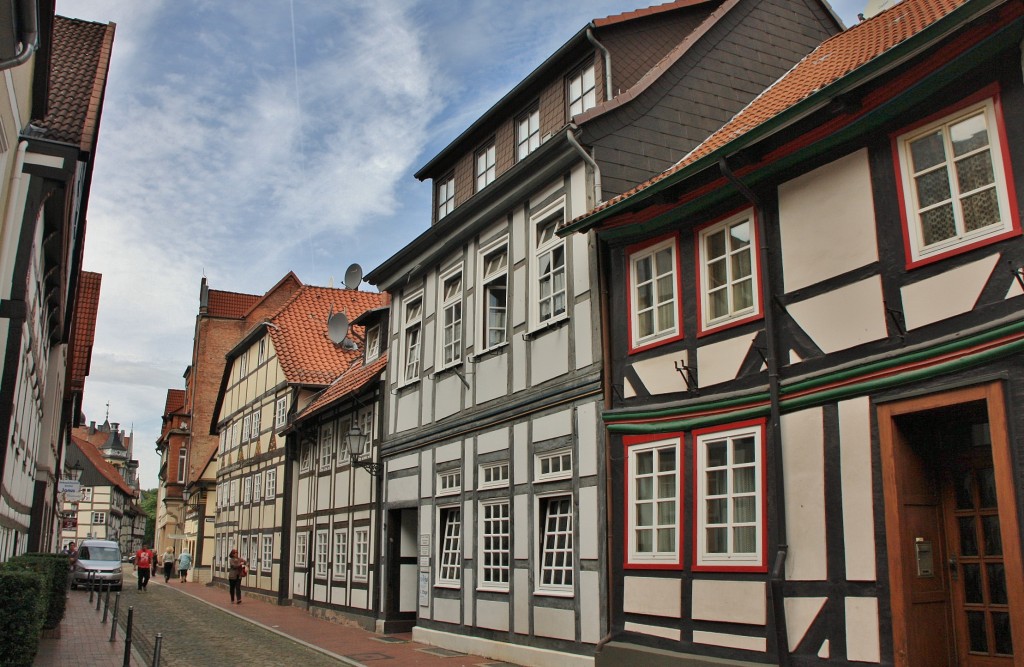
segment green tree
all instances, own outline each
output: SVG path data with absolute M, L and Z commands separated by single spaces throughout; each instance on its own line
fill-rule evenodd
M 144 544 L 153 545 L 155 536 L 156 508 L 158 489 L 142 490 L 139 503 L 141 507 L 146 515 L 146 524 L 145 529 Z

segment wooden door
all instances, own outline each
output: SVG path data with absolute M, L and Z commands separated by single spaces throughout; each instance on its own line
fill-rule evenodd
M 1000 384 L 991 384 L 881 405 L 878 412 L 894 644 L 894 660 L 897 665 L 947 665 L 978 666 L 1024 665 L 1024 583 L 1013 473 L 1006 430 L 1004 401 Z

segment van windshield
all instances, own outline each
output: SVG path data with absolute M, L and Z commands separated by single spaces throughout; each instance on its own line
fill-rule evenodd
M 79 560 L 110 561 L 120 562 L 120 556 L 119 550 L 115 547 L 91 546 L 93 547 L 82 547 L 78 556 Z

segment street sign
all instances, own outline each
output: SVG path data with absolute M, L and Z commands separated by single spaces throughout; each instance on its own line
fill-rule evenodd
M 80 491 L 81 487 L 81 481 L 69 479 L 58 480 L 58 491 L 62 493 L 76 493 Z

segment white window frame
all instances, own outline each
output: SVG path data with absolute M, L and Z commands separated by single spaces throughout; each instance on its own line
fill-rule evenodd
M 462 467 L 443 471 L 437 473 L 437 483 L 436 496 L 444 496 L 455 495 L 461 493 L 462 487 Z
M 243 535 L 240 537 L 239 556 L 249 562 L 250 557 L 249 550 L 249 540 L 248 535 Z
M 539 104 L 536 104 L 528 111 L 516 118 L 516 151 L 517 161 L 521 161 L 540 146 L 540 123 Z
M 315 533 L 315 576 L 318 578 L 326 578 L 328 574 L 328 570 L 329 550 L 330 546 L 329 539 L 329 531 L 326 529 L 318 529 Z
M 262 473 L 257 472 L 253 475 L 253 479 L 252 502 L 256 503 L 261 501 L 262 489 L 261 487 L 262 483 Z
M 321 425 L 319 431 L 319 471 L 329 470 L 331 466 L 334 451 L 335 437 L 334 429 L 335 425 L 333 421 Z
M 479 464 L 478 477 L 478 489 L 482 490 L 496 488 L 503 488 L 509 486 L 510 472 L 510 462 L 506 460 L 498 462 Z
M 633 566 L 649 567 L 654 566 L 675 568 L 681 566 L 682 506 L 683 493 L 681 464 L 682 436 L 668 437 L 660 434 L 655 436 L 628 436 L 623 440 L 626 448 L 626 567 Z M 659 531 L 672 531 L 672 549 L 659 549 Z M 640 551 L 638 544 L 638 534 L 642 531 L 651 534 L 652 545 L 649 550 Z M 660 508 L 669 502 L 673 509 L 672 521 L 659 521 Z M 641 472 L 638 460 L 641 456 L 650 457 L 652 465 L 650 472 Z M 662 470 L 660 465 L 661 455 L 667 452 L 673 467 L 669 470 Z M 641 507 L 649 508 L 648 519 L 641 525 Z M 670 478 L 672 483 L 667 487 L 660 482 Z
M 251 440 L 258 440 L 260 436 L 261 416 L 261 412 L 260 408 L 256 408 L 251 415 L 250 434 Z
M 530 221 L 532 274 L 530 306 L 532 330 L 537 330 L 568 318 L 569 303 L 568 276 L 568 253 L 569 247 L 564 240 L 555 233 L 565 214 L 565 200 L 562 198 L 532 216 Z M 543 302 L 550 302 L 550 311 L 547 315 L 542 314 Z M 562 263 L 556 267 L 559 255 Z M 562 309 L 558 313 L 559 302 Z
M 91 523 L 94 525 L 106 525 L 106 512 L 93 512 L 91 519 L 92 519 Z
M 463 331 L 464 293 L 465 285 L 463 269 L 461 264 L 440 275 L 438 300 L 441 305 L 439 310 L 441 315 L 437 324 L 439 329 L 438 342 L 438 368 L 442 369 L 458 365 L 462 362 L 463 350 Z
M 700 228 L 696 233 L 699 259 L 698 276 L 701 323 L 700 333 L 735 325 L 760 317 L 760 267 L 755 214 L 752 209 L 747 209 L 739 213 Z M 748 227 L 748 242 L 743 249 L 727 248 L 725 254 L 710 259 L 716 261 L 723 261 L 727 274 L 726 285 L 709 288 L 709 259 L 707 251 L 707 241 L 711 236 L 724 231 L 726 241 L 732 238 L 727 230 L 745 223 Z M 736 307 L 733 297 L 733 287 L 747 280 L 746 276 L 737 280 L 733 273 L 733 257 L 740 256 L 743 251 L 749 254 L 750 268 L 750 276 L 751 304 L 740 308 Z M 728 313 L 712 318 L 711 312 L 711 291 L 724 291 L 728 302 Z
M 696 482 L 695 497 L 695 553 L 694 570 L 732 570 L 765 571 L 765 450 L 764 419 L 694 431 L 694 440 L 696 468 L 693 474 Z M 724 493 L 710 495 L 708 487 L 708 473 L 707 448 L 709 444 L 727 442 L 727 464 L 711 469 L 724 472 L 727 487 Z M 734 547 L 734 529 L 754 527 L 754 552 L 737 552 Z M 725 552 L 709 553 L 707 549 L 707 532 L 709 527 L 726 530 L 728 547 Z M 753 450 L 755 459 L 754 463 L 735 463 L 733 458 L 735 441 L 753 437 Z M 736 499 L 754 498 L 754 521 L 743 522 L 735 520 Z M 735 491 L 736 471 L 742 469 L 753 469 L 754 491 Z M 709 512 L 708 501 L 725 501 L 727 515 L 724 521 L 708 525 Z
M 269 534 L 266 534 L 261 537 L 261 554 L 260 563 L 262 571 L 269 572 L 272 570 L 273 558 L 273 533 Z
M 479 590 L 508 591 L 511 571 L 511 543 L 512 539 L 511 524 L 511 504 L 507 498 L 481 501 L 479 507 L 478 545 L 479 559 Z
M 481 330 L 479 348 L 481 352 L 501 347 L 508 344 L 509 337 L 508 304 L 508 270 L 509 250 L 507 237 L 503 237 L 479 249 L 479 278 L 478 283 L 481 287 L 478 298 L 479 310 L 481 314 Z M 502 305 L 492 304 L 491 293 L 500 292 Z
M 535 594 L 569 597 L 574 595 L 576 557 L 575 552 L 575 535 L 576 513 L 575 503 L 571 492 L 561 492 L 540 495 L 536 496 L 536 551 L 536 581 Z M 558 519 L 568 516 L 568 526 L 558 526 Z M 548 533 L 554 522 L 556 530 L 553 534 Z M 552 513 L 550 509 L 555 509 L 558 513 Z M 567 572 L 569 583 L 565 582 Z M 559 535 L 566 539 L 559 540 Z M 564 511 L 568 507 L 568 514 Z
M 266 360 L 267 342 L 266 338 L 261 338 L 258 343 L 258 347 L 257 364 L 262 364 Z
M 535 460 L 534 478 L 537 482 L 558 480 L 571 478 L 573 474 L 573 452 L 571 447 L 536 453 Z
M 906 131 L 895 139 L 902 190 L 901 195 L 903 206 L 901 210 L 908 247 L 908 266 L 915 266 L 1014 234 L 1019 231 L 1019 222 L 1010 203 L 1015 198 L 1010 170 L 1004 162 L 1003 131 L 1003 118 L 995 98 L 987 97 L 968 104 L 941 118 Z M 916 186 L 911 143 L 937 133 L 941 134 L 946 161 L 921 171 L 921 175 L 945 170 L 950 191 L 950 198 L 941 203 L 950 202 L 956 235 L 926 245 L 921 220 L 921 209 L 940 208 L 939 202 L 921 207 Z M 962 203 L 966 197 L 960 190 L 959 180 L 951 168 L 956 161 L 980 155 L 986 149 L 993 172 L 993 184 L 974 190 L 975 195 L 983 190 L 995 190 L 1000 222 L 969 231 Z M 953 156 L 949 127 L 975 117 L 984 119 L 989 141 L 985 149 L 975 148 L 959 156 Z
M 251 428 L 251 414 L 247 414 L 243 416 L 242 422 L 241 441 L 244 442 L 248 442 L 250 438 Z
M 300 465 L 300 472 L 304 473 L 310 471 L 312 467 L 313 453 L 314 446 L 313 443 L 307 442 L 301 442 Z
M 569 119 L 590 109 L 597 106 L 596 87 L 595 64 L 592 62 L 579 68 L 568 78 L 566 90 L 568 115 Z
M 453 174 L 441 179 L 436 188 L 437 202 L 437 220 L 440 220 L 453 211 L 455 207 L 455 179 Z
M 347 579 L 348 556 L 347 550 L 348 546 L 348 531 L 347 527 L 335 528 L 333 536 L 333 565 L 332 570 L 334 580 L 343 581 Z
M 425 305 L 423 291 L 417 291 L 403 299 L 402 346 L 402 363 L 399 368 L 400 378 L 400 384 L 404 385 L 414 383 L 419 381 L 423 365 L 423 312 Z
M 230 505 L 234 506 L 238 504 L 239 494 L 239 481 L 237 478 L 230 481 Z
M 630 352 L 647 349 L 661 343 L 682 338 L 682 319 L 680 273 L 678 237 L 675 233 L 665 237 L 627 248 L 628 280 L 627 298 L 630 320 Z M 653 331 L 645 336 L 640 334 L 640 318 L 645 313 L 649 313 L 653 324 Z M 657 258 L 668 249 L 671 272 L 658 273 Z M 659 289 L 666 281 L 671 284 L 671 298 L 660 301 Z M 638 267 L 641 262 L 649 263 L 651 274 L 641 281 Z M 650 303 L 641 307 L 640 291 L 649 290 Z M 671 324 L 664 323 L 666 306 L 673 316 Z
M 252 481 L 253 481 L 251 476 L 246 476 L 243 481 L 243 503 L 247 504 L 251 503 L 252 499 Z
M 187 463 L 187 447 L 183 445 L 179 446 L 178 459 L 177 482 L 180 484 L 185 483 Z
M 464 513 L 461 504 L 438 506 L 437 525 L 437 563 L 435 585 L 439 587 L 457 588 L 461 587 L 462 579 L 462 549 L 463 523 Z
M 367 327 L 365 337 L 366 341 L 365 348 L 365 359 L 366 363 L 376 360 L 380 355 L 381 328 L 379 324 L 374 324 Z
M 368 581 L 369 575 L 369 552 L 370 548 L 369 527 L 356 527 L 353 532 L 354 551 L 353 554 L 353 582 L 364 582 Z
M 304 529 L 296 533 L 295 554 L 295 564 L 296 568 L 306 568 L 308 561 L 308 534 Z
M 276 469 L 269 469 L 266 471 L 265 488 L 264 497 L 268 500 L 273 500 L 276 496 Z
M 287 395 L 277 399 L 275 405 L 275 428 L 281 428 L 287 425 L 288 399 Z
M 238 378 L 240 382 L 248 373 L 248 350 L 244 350 L 239 356 L 239 376 Z
M 348 449 L 347 434 L 351 428 L 351 419 L 346 419 L 337 422 L 337 453 L 335 465 L 339 467 L 348 463 L 350 458 L 350 453 Z
M 475 158 L 475 163 L 476 191 L 478 192 L 494 181 L 496 177 L 496 148 L 493 138 L 486 146 L 477 151 Z
M 236 419 L 231 426 L 231 436 L 229 448 L 235 448 L 241 444 L 241 421 Z

